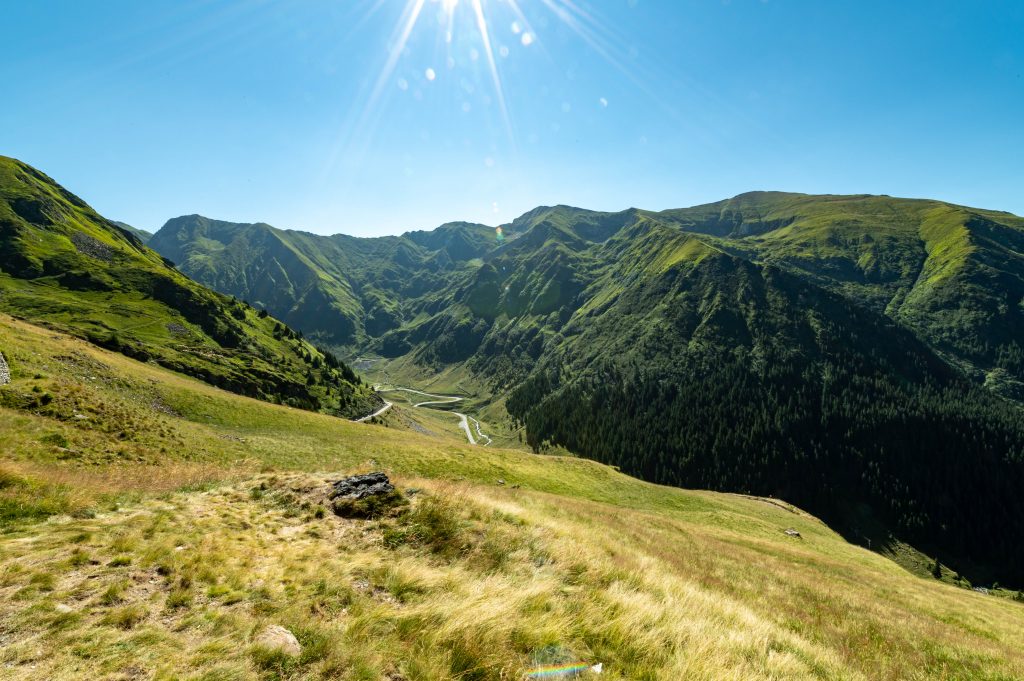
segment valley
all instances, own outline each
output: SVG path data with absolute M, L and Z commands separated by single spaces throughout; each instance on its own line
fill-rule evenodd
M 432 399 L 411 403 L 410 407 L 414 409 L 454 404 L 462 401 L 463 397 L 432 394 L 413 389 L 400 387 L 382 387 L 374 384 L 373 388 L 376 393 L 404 393 Z M 454 411 L 440 410 L 444 413 L 449 413 L 458 418 L 460 428 L 471 445 L 481 444 L 485 446 L 491 444 L 491 439 L 482 432 L 480 422 L 475 418 L 459 412 Z M 385 407 L 371 415 L 355 420 L 359 422 L 367 421 L 385 413 L 394 403 L 386 402 Z

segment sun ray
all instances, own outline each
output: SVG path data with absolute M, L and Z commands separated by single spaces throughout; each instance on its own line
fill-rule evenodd
M 364 147 L 369 144 L 374 126 L 372 114 L 380 100 L 402 55 L 427 0 L 408 0 L 403 11 L 398 25 L 389 44 L 388 56 L 384 66 L 358 117 L 350 119 L 352 124 L 345 126 L 339 135 L 336 143 L 327 158 L 323 172 L 324 176 L 334 168 L 341 153 L 348 152 L 360 156 L 365 153 L 365 149 L 350 148 L 351 141 L 355 139 L 365 139 Z M 382 5 L 380 0 L 369 11 L 374 12 Z
M 393 74 L 398 61 L 405 49 L 406 45 L 424 7 L 426 0 L 408 0 L 400 27 L 397 39 L 392 42 L 387 60 L 367 103 L 364 118 L 373 109 L 387 84 Z
M 477 25 L 481 38 L 495 90 L 497 101 L 510 142 L 515 145 L 514 135 L 510 117 L 506 103 L 503 87 L 492 47 L 488 25 L 482 4 L 482 0 L 472 0 L 472 5 L 476 19 Z

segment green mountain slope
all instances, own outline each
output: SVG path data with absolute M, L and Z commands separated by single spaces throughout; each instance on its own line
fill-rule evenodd
M 735 252 L 753 261 L 776 264 L 901 322 L 947 358 L 978 380 L 988 380 L 993 387 L 1019 397 L 1024 376 L 1024 305 L 1024 219 L 1006 213 L 957 206 L 934 201 L 868 196 L 815 196 L 757 192 L 715 204 L 657 214 L 656 218 L 685 230 L 718 236 Z
M 965 570 L 989 567 L 988 577 L 1020 580 L 1021 532 L 1024 510 L 1016 501 L 1024 479 L 1024 411 L 967 380 L 908 331 L 891 320 L 771 266 L 762 266 L 711 251 L 698 260 L 681 260 L 566 323 L 542 355 L 538 369 L 512 392 L 507 409 L 525 422 L 531 445 L 558 444 L 645 478 L 673 484 L 778 496 L 813 509 L 861 543 L 874 542 L 877 549 L 898 537 Z M 877 533 L 876 526 L 888 527 L 892 534 Z
M 498 245 L 493 228 L 466 223 L 451 223 L 429 232 L 413 232 L 397 237 L 362 239 L 339 235 L 329 237 L 277 229 L 265 224 L 235 224 L 193 215 L 170 220 L 154 237 L 149 245 L 177 264 L 181 271 L 200 282 L 264 308 L 315 339 L 333 347 L 356 347 L 397 327 L 431 307 L 433 297 L 475 261 Z
M 0 310 L 68 332 L 141 360 L 152 361 L 235 392 L 304 408 L 348 415 L 368 413 L 379 400 L 346 366 L 307 343 L 297 333 L 263 313 L 202 286 L 184 276 L 132 234 L 100 216 L 81 200 L 40 172 L 11 158 L 0 157 Z

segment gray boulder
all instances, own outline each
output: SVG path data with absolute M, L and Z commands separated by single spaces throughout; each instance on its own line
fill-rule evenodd
M 381 471 L 367 474 L 348 477 L 333 483 L 329 498 L 333 500 L 337 498 L 360 499 L 373 495 L 388 494 L 395 490 L 386 474 Z
M 341 517 L 354 518 L 374 518 L 386 514 L 407 503 L 400 493 L 391 483 L 387 476 L 380 471 L 368 474 L 353 476 L 334 482 L 328 495 L 333 511 Z
M 2 353 L 0 353 L 0 385 L 4 385 L 10 382 L 10 371 L 7 363 Z

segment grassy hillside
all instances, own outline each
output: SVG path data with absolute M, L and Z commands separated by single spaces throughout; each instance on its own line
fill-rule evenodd
M 333 347 L 354 347 L 397 327 L 431 306 L 431 294 L 441 291 L 468 266 L 498 245 L 494 229 L 481 225 L 454 222 L 429 232 L 411 232 L 399 237 L 357 238 L 343 235 L 327 236 L 277 229 L 265 224 L 235 224 L 193 215 L 169 220 L 149 244 L 172 261 L 187 275 L 219 291 L 230 294 L 265 309 L 311 337 Z
M 73 334 L 144 361 L 151 361 L 241 394 L 316 410 L 352 415 L 367 413 L 379 400 L 348 368 L 303 340 L 301 336 L 272 318 L 236 300 L 205 288 L 182 275 L 131 233 L 102 217 L 77 197 L 40 172 L 11 158 L 0 157 L 0 310 Z
M 602 678 L 676 681 L 681 678 L 1009 679 L 1024 676 L 1024 606 L 1003 590 L 985 596 L 955 585 L 947 569 L 940 579 L 915 577 L 878 555 L 847 543 L 813 517 L 779 500 L 656 487 L 590 461 L 470 447 L 457 440 L 358 424 L 244 398 L 60 334 L 0 315 L 0 345 L 13 370 L 0 410 L 0 656 L 5 678 L 308 679 L 515 679 L 538 664 L 577 661 L 605 664 Z M 343 520 L 318 511 L 326 481 L 345 472 L 384 468 L 404 489 L 419 488 L 406 514 L 377 521 Z M 275 655 L 254 644 L 255 637 L 268 623 L 289 627 L 304 648 L 298 659 Z M 22 396 L 51 394 L 48 405 L 29 404 Z

